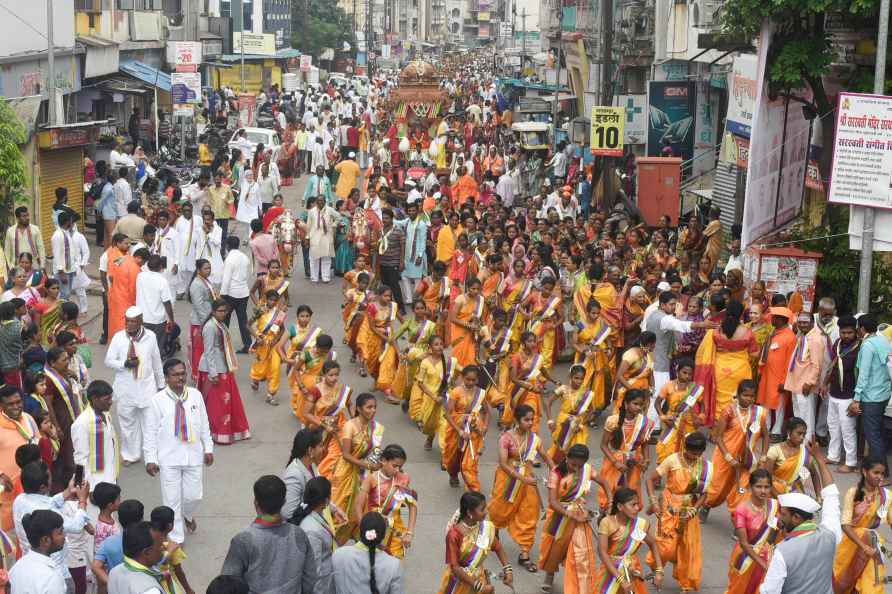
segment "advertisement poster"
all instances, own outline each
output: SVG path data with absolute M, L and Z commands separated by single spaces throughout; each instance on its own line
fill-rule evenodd
M 756 82 L 757 56 L 750 54 L 742 54 L 735 57 L 730 76 L 730 85 L 726 121 L 726 129 L 735 135 L 750 138 L 757 86 Z
M 632 95 L 619 95 L 615 97 L 614 102 L 615 106 L 621 107 L 625 107 L 624 144 L 646 144 L 647 136 L 647 94 L 634 94 Z
M 828 201 L 856 206 L 867 206 L 884 209 L 892 209 L 892 97 L 847 93 L 839 93 L 830 187 Z
M 707 81 L 702 81 L 697 84 L 694 153 L 695 158 L 692 164 L 692 175 L 695 176 L 703 174 L 714 169 L 716 160 L 715 147 L 718 142 L 717 131 L 719 103 L 719 93 L 713 92 Z
M 664 147 L 671 147 L 672 155 L 686 161 L 692 157 L 695 137 L 696 95 L 695 83 L 687 81 L 649 81 L 647 156 L 663 156 Z
M 239 106 L 239 120 L 238 125 L 242 127 L 249 127 L 254 125 L 254 112 L 256 104 L 256 97 L 252 94 L 246 93 L 242 93 L 239 96 L 238 108 Z
M 762 29 L 759 45 L 757 102 L 755 106 L 750 140 L 741 242 L 745 247 L 794 218 L 801 207 L 809 152 L 810 122 L 805 119 L 800 103 L 786 101 L 783 97 L 769 98 L 766 65 L 773 29 L 769 22 Z M 807 89 L 797 89 L 795 95 L 811 101 L 811 91 Z
M 624 151 L 624 140 L 623 131 L 625 120 L 625 107 L 611 107 L 597 106 L 592 108 L 591 115 L 591 124 L 590 145 L 592 154 L 598 156 L 622 156 Z
M 172 103 L 179 104 L 199 104 L 202 102 L 201 89 L 201 75 L 197 72 L 175 72 L 171 74 L 171 97 Z
M 300 56 L 300 70 L 303 72 L 309 72 L 312 65 L 312 56 L 304 54 Z

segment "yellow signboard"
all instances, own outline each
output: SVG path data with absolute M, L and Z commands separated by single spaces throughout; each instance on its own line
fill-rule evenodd
M 613 107 L 597 106 L 592 108 L 591 117 L 591 131 L 590 144 L 592 154 L 596 156 L 610 156 L 621 157 L 624 153 L 624 139 L 625 107 Z

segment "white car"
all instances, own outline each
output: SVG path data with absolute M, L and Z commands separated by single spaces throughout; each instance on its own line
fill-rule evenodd
M 281 146 L 281 142 L 278 133 L 274 130 L 265 128 L 249 127 L 244 128 L 247 137 L 246 141 L 239 139 L 239 129 L 234 133 L 228 144 L 230 150 L 236 148 L 240 150 L 244 153 L 249 145 L 250 149 L 246 157 L 252 159 L 259 143 L 263 144 L 266 150 L 272 150 L 273 155 L 272 158 L 273 162 L 277 161 L 279 151 Z

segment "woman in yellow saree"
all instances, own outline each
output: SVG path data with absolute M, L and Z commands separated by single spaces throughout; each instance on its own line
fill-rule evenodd
M 533 283 L 525 275 L 525 262 L 521 257 L 512 262 L 510 274 L 504 278 L 499 288 L 500 306 L 507 314 L 508 326 L 511 330 L 511 350 L 515 351 L 519 349 L 521 338 L 525 323 L 521 308 L 528 298 L 533 289 Z
M 494 524 L 486 519 L 486 498 L 478 492 L 465 492 L 461 497 L 458 511 L 447 528 L 446 543 L 446 566 L 437 594 L 473 594 L 477 593 L 492 594 L 494 590 L 484 565 L 486 559 L 490 552 L 495 553 L 502 566 L 503 584 L 513 589 L 513 571 L 498 537 L 498 533 Z
M 577 364 L 570 369 L 570 385 L 562 385 L 555 389 L 551 397 L 546 400 L 545 409 L 548 428 L 551 432 L 552 444 L 548 451 L 549 457 L 558 463 L 562 461 L 570 447 L 576 444 L 588 444 L 588 429 L 587 422 L 593 413 L 594 393 L 584 384 L 585 368 Z M 555 400 L 560 400 L 561 405 L 556 419 L 552 417 L 551 409 Z
M 423 278 L 415 290 L 415 297 L 423 300 L 427 309 L 431 314 L 431 318 L 437 325 L 437 333 L 445 339 L 445 328 L 448 315 L 451 287 L 449 278 L 446 274 L 447 267 L 445 262 L 435 261 L 431 267 L 431 275 Z
M 578 365 L 584 365 L 585 375 L 583 383 L 593 394 L 592 410 L 600 412 L 606 407 L 607 399 L 607 387 L 610 386 L 615 369 L 614 364 L 614 334 L 610 326 L 600 317 L 601 307 L 597 300 L 590 299 L 586 306 L 586 316 L 576 323 L 577 331 L 574 335 L 572 345 L 575 351 L 574 362 Z
M 556 285 L 554 277 L 547 276 L 541 279 L 541 289 L 533 292 L 525 305 L 529 312 L 529 330 L 535 334 L 539 341 L 539 351 L 543 358 L 543 366 L 544 370 L 550 370 L 555 362 L 557 353 L 557 328 L 561 324 L 562 314 L 562 302 L 560 289 L 555 290 Z
M 822 486 L 820 482 L 820 475 L 809 450 L 804 443 L 807 427 L 805 421 L 797 417 L 791 417 L 786 424 L 786 440 L 770 447 L 761 462 L 762 466 L 771 473 L 773 481 L 773 488 L 775 496 L 790 492 L 797 492 L 804 493 L 807 484 L 811 479 L 815 493 L 820 493 Z
M 333 488 L 332 501 L 340 509 L 349 512 L 354 509 L 353 505 L 363 479 L 367 472 L 381 469 L 380 457 L 384 431 L 384 427 L 375 421 L 377 403 L 373 394 L 363 393 L 358 396 L 356 404 L 357 416 L 347 421 L 341 429 L 339 436 L 341 455 L 337 462 L 331 479 Z M 352 519 L 338 527 L 336 538 L 339 545 L 354 536 L 357 523 Z
M 282 362 L 290 361 L 293 366 L 303 352 L 315 347 L 316 339 L 323 333 L 320 327 L 311 324 L 313 312 L 307 304 L 302 304 L 297 307 L 295 324 L 289 326 L 288 331 L 284 334 L 276 348 Z M 301 384 L 299 376 L 288 369 L 286 375 L 292 395 L 292 405 L 295 415 L 299 416 L 302 406 L 294 399 L 302 397 L 300 388 Z M 316 382 L 312 382 L 306 387 L 312 387 Z
M 336 359 L 336 352 L 332 350 L 333 340 L 327 334 L 319 334 L 312 347 L 298 353 L 294 357 L 286 359 L 288 370 L 289 384 L 292 388 L 291 406 L 295 415 L 303 424 L 307 420 L 303 417 L 304 409 L 304 400 L 310 391 L 322 380 L 323 366 L 327 361 Z
M 706 446 L 706 438 L 702 433 L 694 432 L 685 437 L 683 452 L 671 455 L 646 477 L 650 504 L 649 512 L 658 514 L 658 524 L 656 540 L 662 564 L 673 563 L 673 575 L 683 593 L 700 589 L 702 565 L 701 530 L 699 512 L 705 501 L 707 491 L 712 474 L 712 463 L 703 457 Z M 667 487 L 663 491 L 661 502 L 657 497 L 655 484 L 659 476 Z M 649 553 L 647 563 L 655 568 L 655 555 Z
M 302 416 L 308 429 L 322 428 L 323 434 L 323 444 L 326 454 L 318 465 L 319 473 L 330 480 L 333 478 L 333 471 L 341 455 L 339 435 L 348 418 L 352 417 L 351 388 L 345 384 L 340 383 L 340 364 L 335 361 L 325 361 L 321 371 L 321 381 L 308 391 L 304 399 Z
M 884 542 L 878 531 L 882 524 L 892 525 L 892 510 L 890 504 L 890 491 L 882 486 L 887 467 L 883 459 L 869 457 L 862 464 L 859 484 L 848 490 L 843 501 L 841 524 L 844 535 L 837 548 L 834 564 L 833 588 L 835 594 L 849 594 L 855 592 L 862 594 L 881 594 L 884 590 L 885 564 L 877 561 L 883 553 Z
M 682 451 L 685 436 L 703 424 L 703 417 L 699 409 L 704 389 L 692 382 L 694 363 L 688 358 L 679 360 L 676 368 L 677 378 L 664 385 L 656 399 L 655 408 L 659 415 L 663 429 L 655 448 L 656 452 L 656 463 L 659 464 L 670 455 Z
M 720 329 L 707 331 L 697 351 L 694 379 L 697 384 L 703 386 L 705 393 L 703 400 L 706 425 L 712 428 L 716 418 L 733 400 L 741 380 L 752 378 L 752 361 L 759 355 L 759 348 L 751 330 L 741 322 L 743 314 L 743 304 L 732 300 L 727 307 Z
M 355 258 L 353 269 L 344 273 L 343 291 L 345 292 L 350 288 L 356 288 L 358 284 L 359 275 L 363 273 L 367 274 L 369 278 L 369 286 L 374 286 L 375 276 L 374 271 L 370 268 L 367 255 L 361 254 L 357 254 Z
M 443 339 L 436 334 L 430 341 L 430 351 L 420 364 L 414 381 L 410 405 L 410 415 L 417 406 L 418 414 L 417 425 L 426 437 L 424 449 L 430 451 L 441 424 L 446 396 L 450 390 L 458 368 L 457 360 L 453 357 L 444 356 L 443 347 Z
M 779 519 L 780 506 L 777 500 L 771 497 L 771 476 L 765 469 L 756 469 L 748 478 L 748 498 L 732 511 L 732 521 L 737 539 L 729 561 L 727 594 L 755 594 L 764 580 L 775 546 L 779 541 L 783 533 Z
M 351 350 L 351 362 L 355 362 L 359 351 L 357 343 L 358 332 L 361 326 L 367 305 L 373 297 L 368 290 L 369 282 L 369 277 L 367 273 L 359 273 L 356 287 L 348 288 L 345 293 L 342 317 L 344 324 L 344 337 L 343 341 Z M 361 375 L 365 370 L 360 369 Z
M 282 270 L 282 265 L 279 260 L 275 259 L 268 263 L 268 273 L 259 277 L 250 290 L 249 295 L 253 303 L 257 307 L 261 307 L 265 305 L 267 295 L 269 291 L 274 291 L 279 295 L 278 305 L 283 311 L 287 311 L 290 304 L 290 297 L 289 290 L 290 282 L 285 276 Z
M 610 515 L 604 518 L 598 526 L 598 556 L 601 562 L 594 573 L 591 587 L 583 591 L 567 589 L 565 584 L 564 594 L 582 594 L 588 592 L 603 594 L 647 594 L 647 589 L 641 564 L 637 551 L 642 543 L 646 543 L 655 560 L 654 565 L 654 584 L 657 590 L 661 588 L 663 576 L 663 568 L 653 529 L 647 519 L 638 516 L 641 506 L 637 492 L 624 486 L 614 493 Z M 589 562 L 589 567 L 595 567 L 595 561 L 593 557 Z
M 712 457 L 714 474 L 709 490 L 706 505 L 709 508 L 717 507 L 726 502 L 731 513 L 747 495 L 746 486 L 750 484 L 749 476 L 766 454 L 769 446 L 768 410 L 755 404 L 756 396 L 756 384 L 751 380 L 742 380 L 738 388 L 736 402 L 729 405 L 719 416 L 713 431 L 713 439 L 717 446 Z
M 413 316 L 404 321 L 394 337 L 395 342 L 403 336 L 407 337 L 407 345 L 398 355 L 398 365 L 392 387 L 393 396 L 402 403 L 404 410 L 408 411 L 410 393 L 418 367 L 419 362 L 426 354 L 429 341 L 436 331 L 436 324 L 428 319 L 428 312 L 423 301 L 417 298 L 413 304 Z
M 481 363 L 484 367 L 488 402 L 491 408 L 498 408 L 503 411 L 510 392 L 510 367 L 511 332 L 507 325 L 507 314 L 502 310 L 497 308 L 492 311 L 489 325 L 482 327 L 482 342 L 485 358 Z M 501 426 L 501 413 L 498 421 Z
M 584 583 L 587 576 L 593 575 L 595 569 L 579 562 L 580 558 L 594 557 L 594 542 L 592 522 L 596 512 L 587 507 L 587 497 L 590 493 L 593 481 L 600 486 L 599 499 L 608 500 L 611 495 L 609 488 L 588 462 L 590 451 L 585 445 L 577 444 L 570 448 L 566 457 L 548 476 L 548 504 L 540 546 L 539 566 L 546 574 L 541 591 L 546 593 L 552 591 L 554 576 L 561 564 L 565 563 L 564 592 L 587 592 Z
M 498 529 L 506 528 L 521 550 L 517 563 L 532 572 L 538 570 L 530 558 L 530 551 L 534 543 L 536 530 L 542 505 L 537 488 L 537 479 L 534 473 L 533 463 L 537 456 L 544 460 L 551 470 L 555 466 L 546 453 L 541 440 L 532 430 L 533 411 L 529 406 L 519 405 L 515 412 L 515 427 L 503 433 L 499 439 L 499 462 L 496 469 L 489 509 L 489 514 Z
M 410 477 L 403 470 L 407 457 L 405 450 L 399 445 L 392 444 L 385 447 L 381 454 L 381 469 L 373 473 L 369 473 L 363 481 L 353 509 L 354 518 L 358 523 L 367 512 L 379 512 L 387 521 L 387 530 L 381 547 L 389 554 L 400 559 L 404 558 L 406 548 L 410 546 L 413 539 L 417 516 L 417 492 L 410 488 Z M 408 508 L 408 524 L 403 522 L 402 513 L 403 508 Z
M 472 277 L 467 280 L 465 293 L 458 296 L 451 307 L 449 316 L 450 328 L 449 338 L 453 356 L 455 356 L 462 368 L 466 366 L 476 364 L 479 335 L 485 313 L 485 301 L 481 293 L 481 282 L 476 278 Z
M 446 423 L 442 425 L 443 437 L 442 463 L 449 474 L 451 487 L 459 487 L 459 473 L 465 482 L 466 490 L 480 491 L 479 472 L 479 460 L 489 422 L 489 408 L 486 402 L 485 391 L 478 387 L 478 368 L 474 364 L 461 369 L 461 383 L 450 391 L 445 407 L 444 416 Z
M 366 306 L 366 312 L 359 330 L 357 341 L 361 359 L 366 371 L 376 380 L 375 388 L 387 393 L 395 376 L 397 364 L 397 348 L 393 341 L 392 337 L 394 330 L 393 325 L 396 320 L 402 321 L 397 304 L 393 302 L 391 289 L 385 285 L 380 285 L 375 292 L 376 296 L 374 300 Z
M 641 475 L 648 468 L 650 457 L 648 443 L 655 424 L 644 415 L 647 404 L 647 393 L 637 389 L 628 392 L 619 413 L 609 417 L 605 423 L 600 446 L 604 457 L 600 471 L 600 477 L 612 492 L 623 486 L 631 488 L 641 494 Z M 608 502 L 606 496 L 602 494 L 599 505 L 606 509 Z M 641 501 L 645 501 L 642 494 Z
M 252 391 L 258 392 L 261 380 L 267 382 L 267 390 L 266 403 L 273 405 L 278 405 L 277 395 L 281 378 L 281 359 L 277 347 L 285 333 L 285 325 L 286 311 L 279 307 L 280 294 L 274 290 L 268 290 L 261 306 L 262 310 L 254 323 L 254 342 L 251 348 L 256 358 L 251 366 L 250 373 Z
M 550 376 L 544 365 L 544 357 L 536 352 L 537 338 L 533 333 L 526 331 L 521 336 L 521 348 L 511 359 L 509 374 L 511 385 L 511 390 L 508 398 L 504 405 L 501 421 L 504 426 L 510 425 L 514 415 L 514 409 L 521 404 L 527 404 L 534 410 L 533 432 L 538 433 L 541 411 L 541 395 L 544 391 L 546 382 L 556 383 Z
M 639 336 L 638 345 L 627 349 L 622 355 L 616 377 L 613 399 L 614 404 L 613 409 L 615 414 L 621 410 L 627 392 L 631 390 L 643 390 L 649 395 L 653 388 L 653 352 L 656 342 L 655 333 L 648 331 L 643 331 Z

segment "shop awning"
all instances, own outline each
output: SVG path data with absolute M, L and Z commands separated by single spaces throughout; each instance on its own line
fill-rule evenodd
M 120 71 L 141 81 L 151 86 L 156 86 L 160 90 L 170 92 L 171 88 L 171 79 L 170 74 L 138 61 L 129 61 L 120 64 Z
M 16 115 L 25 128 L 28 140 L 36 129 L 39 112 L 43 98 L 38 95 L 30 96 L 6 99 L 6 102 Z

